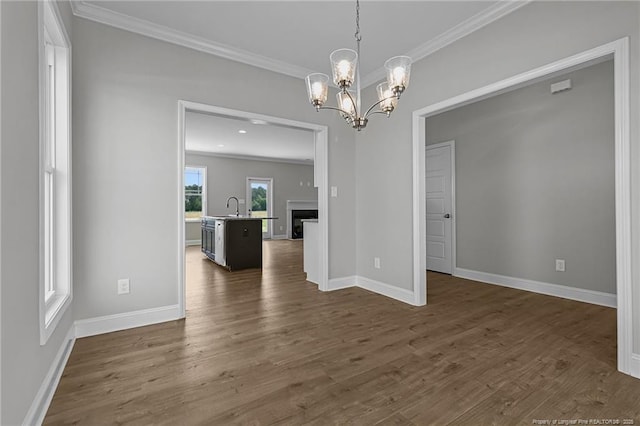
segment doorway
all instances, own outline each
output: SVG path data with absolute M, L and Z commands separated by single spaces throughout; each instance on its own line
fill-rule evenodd
M 186 121 L 187 113 L 196 113 L 230 117 L 257 125 L 268 123 L 283 127 L 313 132 L 314 141 L 313 156 L 313 181 L 317 189 L 318 217 L 318 252 L 319 278 L 318 288 L 322 291 L 328 291 L 328 170 L 328 128 L 325 126 L 278 117 L 231 109 L 188 101 L 178 101 L 178 150 L 177 154 L 178 164 L 178 186 L 176 206 L 179 223 L 177 244 L 179 249 L 178 270 L 178 304 L 181 319 L 186 316 L 186 266 L 184 206 L 184 182 Z
M 615 138 L 615 206 L 617 318 L 618 371 L 640 377 L 640 369 L 634 363 L 632 326 L 633 322 L 632 302 L 631 257 L 631 199 L 630 195 L 631 181 L 630 165 L 629 84 L 629 38 L 623 38 L 538 68 L 414 111 L 413 116 L 413 154 L 414 158 L 413 217 L 414 298 L 417 305 L 426 305 L 426 290 L 428 284 L 426 278 L 426 235 L 425 154 L 426 118 L 527 84 L 530 82 L 574 69 L 578 69 L 611 58 L 614 62 L 614 97 L 615 111 L 614 116 Z
M 426 179 L 425 183 L 426 193 L 426 269 L 447 274 L 452 274 L 455 263 L 455 201 L 455 141 L 450 141 L 427 146 L 426 151 Z
M 273 216 L 273 178 L 263 178 L 247 177 L 247 192 L 246 196 L 248 200 L 246 206 L 247 210 L 246 215 L 252 217 L 267 218 Z M 262 219 L 262 233 L 263 239 L 271 239 L 273 235 L 273 228 L 271 219 Z

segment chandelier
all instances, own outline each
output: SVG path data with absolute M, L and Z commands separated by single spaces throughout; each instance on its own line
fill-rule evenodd
M 325 106 L 328 94 L 329 76 L 322 73 L 311 73 L 305 79 L 309 100 L 316 110 L 325 109 L 337 110 L 347 123 L 359 131 L 366 127 L 370 115 L 378 113 L 389 116 L 396 107 L 400 97 L 407 87 L 409 82 L 411 58 L 407 56 L 398 56 L 388 59 L 384 65 L 388 80 L 377 85 L 376 89 L 378 101 L 372 105 L 362 114 L 359 67 L 360 55 L 360 44 L 361 40 L 359 19 L 360 11 L 359 0 L 356 0 L 356 31 L 354 35 L 357 47 L 357 51 L 349 49 L 339 49 L 332 52 L 330 58 L 333 77 L 333 82 L 340 90 L 337 94 L 337 107 Z M 355 83 L 356 89 L 355 93 L 348 89 Z M 378 106 L 379 110 L 373 111 Z

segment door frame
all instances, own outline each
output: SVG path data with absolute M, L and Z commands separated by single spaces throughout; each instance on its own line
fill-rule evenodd
M 614 109 L 615 145 L 615 206 L 616 228 L 616 276 L 617 298 L 617 367 L 620 372 L 640 378 L 640 354 L 633 354 L 633 291 L 631 249 L 632 244 L 631 229 L 631 168 L 630 145 L 630 86 L 629 37 L 625 37 L 497 82 L 427 106 L 413 112 L 412 123 L 413 151 L 413 285 L 415 302 L 419 305 L 426 305 L 426 208 L 424 188 L 425 171 L 426 119 L 428 117 L 520 87 L 540 79 L 544 79 L 555 73 L 581 68 L 613 57 L 614 63 Z
M 185 248 L 184 191 L 185 144 L 186 124 L 186 111 L 228 116 L 248 120 L 261 120 L 276 124 L 314 131 L 314 183 L 318 190 L 319 266 L 319 278 L 318 289 L 322 291 L 329 291 L 328 285 L 329 263 L 329 231 L 328 152 L 328 130 L 327 126 L 250 112 L 242 111 L 185 100 L 178 100 L 177 169 L 176 213 L 179 223 L 177 235 L 178 257 L 178 295 L 179 318 L 185 318 L 186 314 L 186 252 Z
M 451 166 L 450 164 L 451 175 L 451 240 L 450 244 L 451 248 L 451 270 L 453 275 L 456 267 L 456 222 L 457 218 L 456 211 L 455 185 L 456 181 L 455 162 L 455 140 L 451 140 L 443 142 L 425 146 L 425 180 L 426 178 L 426 154 L 429 149 L 434 149 L 449 146 L 451 155 Z M 425 233 L 426 231 L 426 198 L 425 200 Z M 425 247 L 425 270 L 426 268 L 426 245 Z M 425 244 L 426 242 L 426 233 L 425 235 Z
M 259 181 L 268 182 L 269 188 L 267 196 L 268 196 L 267 203 L 267 216 L 269 217 L 273 216 L 273 178 L 247 177 L 246 180 L 246 193 L 245 212 L 248 216 L 249 212 L 249 203 L 251 200 L 251 191 L 249 187 L 250 181 L 254 180 Z M 273 235 L 273 226 L 270 222 L 268 226 L 268 231 L 265 238 L 264 233 L 262 238 L 272 239 Z

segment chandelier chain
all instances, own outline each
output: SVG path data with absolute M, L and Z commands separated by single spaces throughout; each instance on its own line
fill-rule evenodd
M 359 0 L 357 0 L 356 3 L 356 30 L 355 35 L 354 35 L 356 40 L 359 41 L 361 40 L 360 31 L 360 9 Z

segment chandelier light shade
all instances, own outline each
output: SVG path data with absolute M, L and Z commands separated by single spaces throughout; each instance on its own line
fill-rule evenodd
M 333 83 L 341 89 L 345 90 L 351 86 L 355 80 L 356 71 L 358 59 L 358 55 L 354 50 L 348 49 L 339 49 L 332 52 L 330 56 L 330 60 L 333 74 Z
M 359 0 L 356 0 L 356 29 L 355 36 L 357 47 L 357 51 L 350 49 L 339 49 L 332 52 L 330 58 L 333 84 L 339 88 L 337 95 L 337 107 L 325 106 L 328 96 L 329 75 L 319 73 L 311 73 L 305 79 L 310 103 L 318 110 L 327 109 L 337 110 L 347 123 L 359 131 L 366 127 L 370 115 L 378 113 L 386 114 L 388 118 L 397 106 L 399 98 L 408 86 L 409 82 L 411 63 L 411 58 L 407 56 L 398 56 L 388 59 L 384 65 L 386 72 L 387 80 L 377 85 L 376 89 L 378 101 L 372 105 L 362 115 L 359 76 L 360 47 Z M 355 92 L 348 90 L 354 83 L 356 87 Z M 377 105 L 380 110 L 374 110 Z
M 338 92 L 336 95 L 338 108 L 341 110 L 340 113 L 343 118 L 347 120 L 356 115 L 356 107 L 354 101 L 353 92 L 349 91 L 344 92 Z
M 328 86 L 329 78 L 326 74 L 320 73 L 314 73 L 308 75 L 305 79 L 308 93 L 311 104 L 317 108 L 322 107 L 326 101 L 328 96 Z
M 388 82 L 385 82 L 378 84 L 376 88 L 378 99 L 380 101 L 379 106 L 381 112 L 390 114 L 395 108 L 397 104 L 398 100 L 398 96 L 394 96 L 393 92 L 390 88 Z
M 393 93 L 399 95 L 403 93 L 409 82 L 411 63 L 411 58 L 407 56 L 397 56 L 387 60 L 384 65 L 387 73 L 387 81 Z

